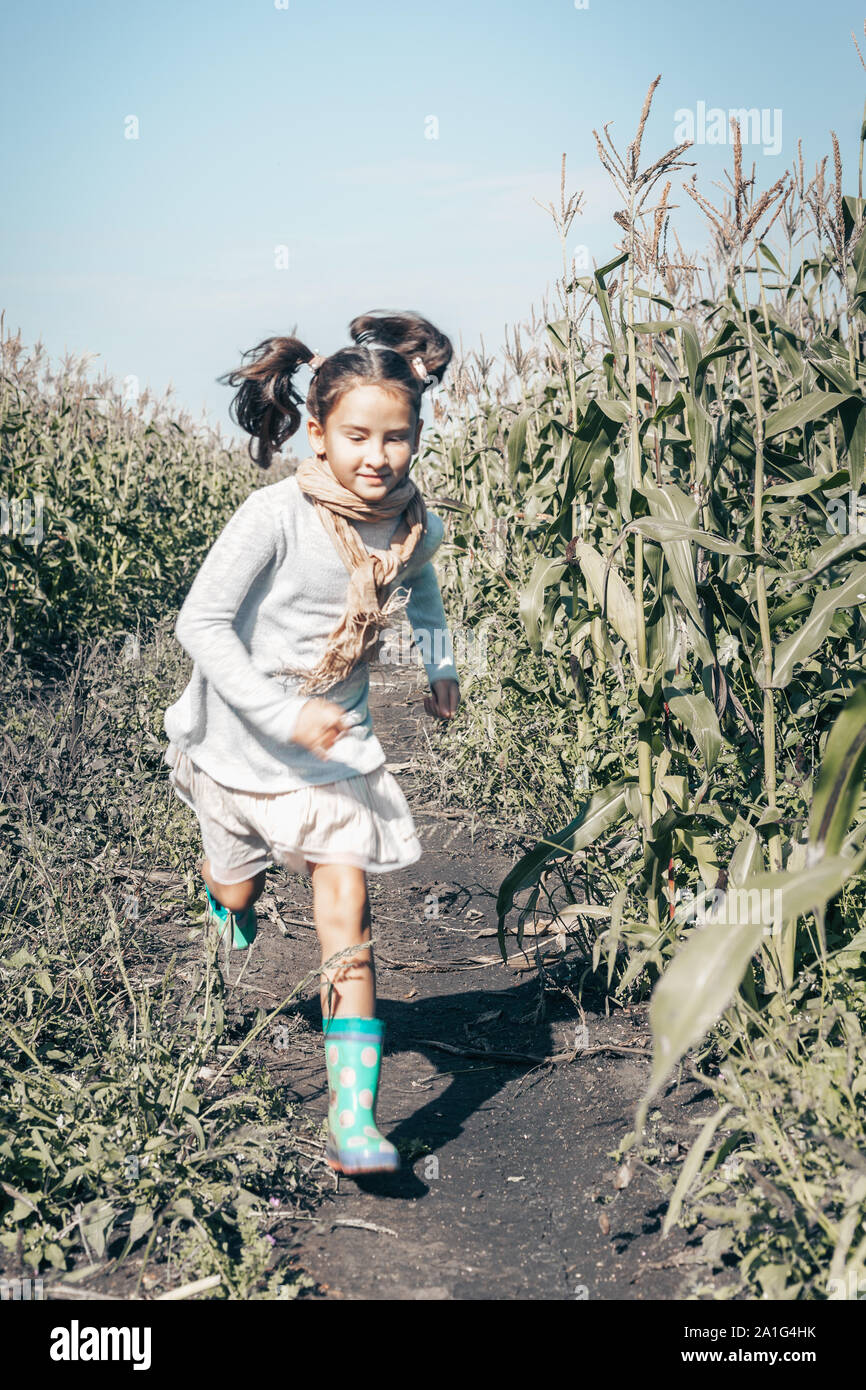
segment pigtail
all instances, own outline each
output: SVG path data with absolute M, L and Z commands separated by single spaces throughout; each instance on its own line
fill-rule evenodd
M 402 356 L 410 365 L 415 357 L 420 357 L 428 375 L 440 383 L 454 352 L 450 340 L 427 319 L 414 311 L 368 313 L 353 319 L 349 327 L 350 335 L 355 343 L 362 334 L 373 332 L 377 341 Z M 423 389 L 423 383 L 419 384 L 419 394 Z
M 239 388 L 230 406 L 230 417 L 246 432 L 253 436 L 249 445 L 250 456 L 263 470 L 270 467 L 273 455 L 299 428 L 301 421 L 300 406 L 304 405 L 304 398 L 293 386 L 292 379 L 299 366 L 310 361 L 314 354 L 303 342 L 293 337 L 275 337 L 264 340 L 244 354 L 245 365 L 218 378 L 219 383 Z

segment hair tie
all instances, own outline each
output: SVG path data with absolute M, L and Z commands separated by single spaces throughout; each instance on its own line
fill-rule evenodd
M 420 354 L 417 354 L 412 360 L 411 364 L 415 373 L 423 382 L 423 389 L 436 384 L 437 378 L 428 372 L 426 366 Z
M 411 361 L 411 365 L 414 372 L 423 382 L 424 389 L 437 383 L 436 377 L 429 373 L 421 355 L 417 354 Z M 391 346 L 376 339 L 376 330 L 368 329 L 358 335 L 356 346 L 364 345 L 370 348 L 383 348 L 394 350 Z

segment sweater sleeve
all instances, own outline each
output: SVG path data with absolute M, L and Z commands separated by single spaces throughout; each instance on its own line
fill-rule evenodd
M 235 512 L 206 555 L 177 618 L 174 634 L 214 689 L 255 731 L 280 743 L 291 741 L 297 718 L 308 697 L 287 691 L 281 683 L 258 669 L 234 627 L 234 621 L 250 589 L 261 574 L 280 559 L 277 529 L 273 517 L 258 504 L 255 492 Z
M 421 652 L 421 656 L 431 687 L 434 681 L 448 679 L 458 681 L 458 676 L 453 657 L 453 641 L 448 628 L 437 577 L 432 561 L 428 560 L 405 585 L 411 594 L 405 610 Z

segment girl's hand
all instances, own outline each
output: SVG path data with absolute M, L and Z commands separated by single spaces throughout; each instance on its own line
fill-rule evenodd
M 452 718 L 456 713 L 460 703 L 460 695 L 458 681 L 450 679 L 433 682 L 430 694 L 424 696 L 424 708 L 429 715 L 445 718 Z
M 316 756 L 324 760 L 327 752 L 344 732 L 351 726 L 351 722 L 345 710 L 335 702 L 322 698 L 312 698 L 302 706 L 291 741 L 305 748 Z

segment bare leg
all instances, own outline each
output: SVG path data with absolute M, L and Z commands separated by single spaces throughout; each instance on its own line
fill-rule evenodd
M 312 874 L 314 901 L 314 919 L 321 949 L 322 962 L 346 948 L 369 941 L 371 934 L 371 915 L 365 871 L 354 866 L 318 863 L 310 865 Z M 340 961 L 323 973 L 320 995 L 323 1019 L 348 1016 L 371 1018 L 375 1016 L 376 996 L 375 971 L 371 948 Z
M 256 902 L 264 890 L 267 873 L 263 870 L 252 878 L 235 884 L 222 885 L 211 876 L 209 859 L 204 859 L 199 867 L 200 872 L 212 895 L 218 903 L 231 912 L 242 913 Z

